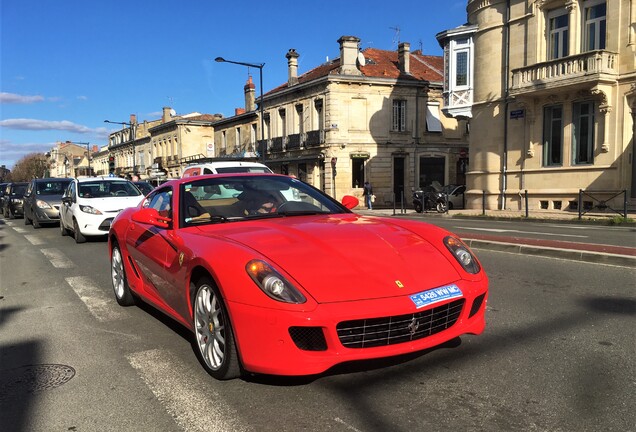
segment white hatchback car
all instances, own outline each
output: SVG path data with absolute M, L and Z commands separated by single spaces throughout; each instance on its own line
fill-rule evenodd
M 89 177 L 74 179 L 67 188 L 62 197 L 62 203 L 60 207 L 60 226 L 62 236 L 69 235 L 69 230 L 73 232 L 76 243 L 84 243 L 87 236 L 107 236 L 112 220 L 123 209 L 136 206 L 140 203 L 144 196 L 134 184 L 126 179 L 111 177 Z
M 257 162 L 241 161 L 215 161 L 217 162 L 212 162 L 190 165 L 185 168 L 181 178 L 183 178 L 200 175 L 227 173 L 244 173 L 248 172 L 259 173 L 272 173 L 271 169 L 265 165 Z

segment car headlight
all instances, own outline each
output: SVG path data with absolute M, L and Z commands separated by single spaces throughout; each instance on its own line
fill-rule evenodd
M 97 209 L 90 206 L 80 205 L 80 210 L 83 212 L 95 215 L 102 215 L 102 212 Z
M 52 207 L 46 202 L 38 199 L 36 202 L 37 207 L 41 209 L 51 209 Z
M 296 288 L 279 273 L 275 270 L 266 262 L 259 260 L 253 260 L 247 263 L 246 268 L 247 273 L 263 292 L 273 299 L 281 302 L 297 304 L 305 303 L 306 299 L 303 294 L 299 292 Z
M 445 245 L 457 260 L 467 273 L 478 274 L 481 268 L 477 260 L 468 247 L 460 240 L 451 236 L 446 236 L 443 241 Z

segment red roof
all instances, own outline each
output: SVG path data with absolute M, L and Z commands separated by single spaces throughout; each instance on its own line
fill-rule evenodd
M 389 51 L 372 48 L 368 48 L 362 51 L 365 58 L 365 65 L 360 67 L 363 76 L 373 78 L 399 78 L 439 82 L 443 82 L 443 57 L 423 55 L 419 50 L 410 53 L 409 71 L 410 75 L 400 74 L 398 60 L 398 55 L 397 51 Z M 312 81 L 328 75 L 337 74 L 340 66 L 340 59 L 336 58 L 313 69 L 303 74 L 298 77 L 298 83 L 300 84 Z M 273 94 L 289 87 L 287 82 L 265 93 L 268 95 Z

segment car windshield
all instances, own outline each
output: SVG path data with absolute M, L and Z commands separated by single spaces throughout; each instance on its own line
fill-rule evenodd
M 12 193 L 20 196 L 25 194 L 26 193 L 27 185 L 25 184 L 23 185 L 15 185 L 12 190 Z
M 64 191 L 70 182 L 71 181 L 53 180 L 55 181 L 37 182 L 36 185 L 36 195 L 62 195 Z
M 93 181 L 79 183 L 79 197 L 86 198 L 122 197 L 129 196 L 140 196 L 141 192 L 129 181 L 104 181 L 97 180 Z
M 275 175 L 247 175 L 243 176 L 234 176 L 207 178 L 181 184 L 181 218 L 182 226 L 197 224 L 243 221 L 257 219 L 335 213 L 347 213 L 349 210 L 317 189 L 301 181 L 291 177 Z
M 272 172 L 268 168 L 264 167 L 252 166 L 236 166 L 232 167 L 217 167 L 216 169 L 217 173 L 245 173 L 249 172 L 256 173 L 267 173 Z

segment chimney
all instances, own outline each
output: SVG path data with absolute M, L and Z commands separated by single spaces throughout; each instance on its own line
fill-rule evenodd
M 288 51 L 286 55 L 288 62 L 288 86 L 292 86 L 298 84 L 298 76 L 297 72 L 298 68 L 298 60 L 299 54 L 293 48 Z
M 245 111 L 250 112 L 255 110 L 255 86 L 250 75 L 246 84 L 244 87 L 245 103 Z
M 357 61 L 359 52 L 358 47 L 360 40 L 359 38 L 352 36 L 343 36 L 337 41 L 340 45 L 340 64 L 339 73 L 346 75 L 361 75 L 361 71 L 357 68 Z
M 410 43 L 404 42 L 399 44 L 398 49 L 398 57 L 399 69 L 401 74 L 410 74 Z
M 163 107 L 162 123 L 166 123 L 170 121 L 171 119 L 171 108 L 169 107 Z
M 237 116 L 243 114 L 245 114 L 246 110 L 242 108 L 235 108 L 235 115 Z

